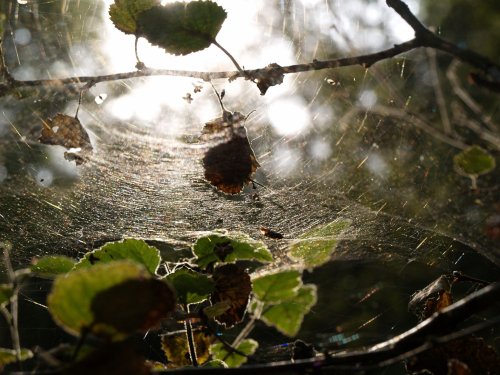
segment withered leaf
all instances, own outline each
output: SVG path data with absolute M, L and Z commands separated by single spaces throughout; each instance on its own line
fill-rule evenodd
M 241 113 L 223 110 L 223 116 L 205 124 L 203 131 L 203 140 L 214 144 L 206 152 L 202 161 L 205 170 L 204 175 L 207 180 L 214 186 L 223 192 L 229 194 L 236 194 L 240 193 L 244 186 L 252 181 L 252 176 L 260 165 L 257 161 L 248 139 L 246 129 L 242 124 L 245 118 Z
M 212 304 L 223 302 L 227 302 L 230 307 L 224 313 L 217 316 L 215 320 L 229 328 L 242 321 L 245 313 L 249 298 L 252 289 L 250 277 L 246 271 L 240 266 L 236 264 L 225 264 L 215 269 L 213 273 L 213 279 L 215 283 L 215 290 L 212 294 L 210 299 Z
M 62 146 L 69 150 L 64 155 L 65 158 L 70 161 L 75 160 L 76 164 L 79 165 L 83 163 L 88 155 L 92 152 L 92 147 L 89 136 L 77 118 L 59 113 L 53 118 L 44 120 L 41 134 L 38 142 L 49 145 L 57 145 Z
M 265 95 L 270 86 L 278 85 L 282 83 L 284 78 L 284 74 L 279 64 L 273 63 L 267 66 L 263 72 L 259 76 L 254 78 L 261 95 Z
M 429 317 L 434 313 L 452 304 L 453 302 L 451 292 L 451 286 L 447 276 L 443 275 L 412 296 L 408 306 L 409 310 L 417 316 L 421 321 Z
M 161 336 L 161 342 L 162 348 L 168 361 L 167 366 L 169 368 L 174 368 L 190 366 L 191 362 L 187 338 L 185 331 L 176 331 Z M 214 339 L 212 335 L 200 330 L 193 331 L 193 336 L 195 347 L 197 360 L 199 364 L 205 363 L 209 357 L 209 346 L 213 343 Z

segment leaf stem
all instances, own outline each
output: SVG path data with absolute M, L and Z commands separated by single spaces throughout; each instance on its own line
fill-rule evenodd
M 225 53 L 230 59 L 233 63 L 239 72 L 244 76 L 246 76 L 245 72 L 244 71 L 240 66 L 233 56 L 223 47 L 214 39 L 213 41 L 212 39 L 212 43 Z
M 193 367 L 198 367 L 197 357 L 195 344 L 194 341 L 192 327 L 191 322 L 189 318 L 188 318 L 184 320 L 184 322 L 186 333 L 190 357 Z M 186 304 L 184 305 L 184 309 L 189 315 L 189 306 L 190 305 Z

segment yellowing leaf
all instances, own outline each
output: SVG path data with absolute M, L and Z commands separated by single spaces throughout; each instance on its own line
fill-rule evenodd
M 247 357 L 246 357 L 234 352 L 231 353 L 222 343 L 218 343 L 210 346 L 210 351 L 214 360 L 220 360 L 224 362 L 228 367 L 238 367 L 247 361 Z M 244 339 L 236 348 L 238 351 L 248 356 L 253 355 L 258 347 L 258 343 L 254 340 L 250 339 Z
M 109 11 L 110 18 L 116 28 L 127 34 L 136 34 L 137 28 L 136 20 L 138 15 L 142 12 L 155 6 L 160 5 L 160 0 L 115 0 L 114 4 L 111 5 Z
M 191 365 L 188 343 L 186 333 L 185 331 L 178 331 L 163 335 L 162 334 L 161 339 L 162 348 L 168 361 L 167 367 L 172 368 L 183 367 Z M 199 364 L 205 363 L 209 357 L 209 346 L 213 341 L 213 337 L 201 331 L 193 331 L 193 337 L 196 350 L 197 360 Z

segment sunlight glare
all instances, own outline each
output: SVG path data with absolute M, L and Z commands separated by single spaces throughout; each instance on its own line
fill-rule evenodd
M 282 177 L 286 177 L 292 175 L 297 167 L 300 161 L 301 156 L 299 150 L 294 148 L 290 148 L 285 145 L 281 145 L 274 150 L 272 160 L 272 169 L 278 174 Z
M 328 159 L 331 155 L 332 151 L 330 143 L 320 138 L 316 138 L 311 141 L 310 146 L 310 153 L 312 157 L 316 160 L 320 161 Z
M 296 96 L 290 96 L 288 97 L 283 97 L 269 104 L 268 109 L 268 117 L 270 122 L 277 134 L 282 135 L 290 136 L 298 134 L 311 125 L 311 117 L 305 101 L 302 97 Z

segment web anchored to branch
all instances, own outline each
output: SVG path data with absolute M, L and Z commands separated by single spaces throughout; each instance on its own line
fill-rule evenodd
M 498 174 L 493 172 L 500 147 L 496 104 L 489 91 L 462 83 L 469 70 L 459 60 L 478 70 L 475 80 L 493 89 L 498 81 L 498 64 L 448 42 L 422 25 L 403 2 L 389 0 L 385 6 L 343 8 L 336 2 L 265 2 L 245 8 L 246 2 L 221 1 L 229 14 L 216 42 L 239 58 L 229 61 L 212 47 L 188 57 L 172 57 L 139 41 L 134 52 L 131 38 L 155 32 L 142 29 L 128 37 L 113 28 L 101 1 L 80 0 L 85 12 L 72 1 L 64 12 L 50 8 L 55 2 L 47 2 L 36 11 L 34 2 L 14 7 L 4 36 L 0 112 L 0 240 L 12 243 L 11 259 L 17 269 L 47 254 L 62 254 L 75 258 L 110 241 L 139 237 L 159 247 L 164 261 L 162 272 L 172 271 L 197 239 L 219 229 L 240 232 L 266 243 L 275 261 L 263 267 L 268 271 L 289 268 L 304 270 L 304 282 L 317 284 L 318 302 L 307 316 L 297 337 L 316 344 L 319 351 L 329 353 L 383 342 L 416 325 L 406 308 L 411 294 L 442 274 L 457 270 L 481 279 L 495 281 L 500 263 L 498 248 Z M 246 327 L 262 345 L 256 360 L 275 362 L 291 339 L 254 322 Z M 45 297 L 39 292 L 48 284 L 33 284 L 21 291 L 21 322 L 30 322 L 37 313 L 47 318 Z M 205 170 L 228 158 L 235 149 L 245 151 L 237 183 L 225 185 Z M 79 165 L 65 159 L 64 152 L 78 152 L 37 142 L 46 129 L 51 140 L 69 128 L 83 130 L 77 143 L 59 143 L 69 149 L 87 146 L 85 158 L 73 158 Z M 383 27 L 388 17 L 404 20 L 416 37 L 383 50 L 397 36 Z M 25 324 L 20 332 L 23 345 L 33 346 L 56 331 L 48 322 L 44 329 Z M 123 71 L 141 59 L 153 66 L 171 66 L 176 69 L 159 69 L 139 64 L 135 72 L 101 75 L 108 70 Z M 344 356 L 321 357 L 322 370 L 344 366 Z M 277 364 L 279 371 L 309 369 L 312 362 Z M 227 79 L 232 83 L 214 83 L 224 109 L 206 80 Z M 387 358 L 373 358 L 359 357 L 359 363 L 370 367 Z M 215 159 L 206 158 L 209 150 L 230 143 Z M 408 349 L 418 351 L 432 345 L 423 338 Z M 318 251 L 308 258 L 301 257 L 302 243 Z M 459 290 L 460 295 L 470 294 L 478 285 L 475 281 Z M 39 30 L 22 22 L 38 14 Z M 225 345 L 240 339 L 224 331 Z M 245 69 L 272 61 L 279 62 L 260 69 Z M 254 84 L 268 90 L 264 96 L 258 95 Z M 442 331 L 444 341 L 451 338 L 450 331 Z M 391 351 L 398 361 L 403 351 Z M 419 48 L 448 53 L 442 56 Z M 489 296 L 499 293 L 495 284 Z M 241 68 L 231 72 L 234 61 Z M 365 27 L 370 37 L 362 38 Z

